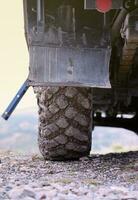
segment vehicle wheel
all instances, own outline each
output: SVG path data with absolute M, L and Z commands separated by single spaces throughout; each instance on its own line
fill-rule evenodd
M 37 100 L 39 108 L 39 131 L 38 142 L 40 151 L 45 159 L 54 160 L 75 160 L 87 155 L 89 155 L 91 148 L 91 142 L 92 120 L 92 93 L 91 88 L 67 87 L 35 87 L 34 90 L 37 95 Z

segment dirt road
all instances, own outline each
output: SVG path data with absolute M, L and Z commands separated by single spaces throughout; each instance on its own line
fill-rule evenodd
M 87 200 L 138 200 L 138 152 L 131 152 L 119 154 L 96 155 L 92 155 L 88 159 L 87 157 L 83 158 L 79 161 L 67 162 L 59 162 L 45 161 L 40 157 L 36 155 L 30 156 L 14 155 L 16 154 L 9 152 L 4 153 L 0 153 L 0 199 L 13 199 L 13 200 L 17 199 L 32 200 L 36 199 L 45 200 L 67 200 L 65 199 L 73 200 L 80 199 Z

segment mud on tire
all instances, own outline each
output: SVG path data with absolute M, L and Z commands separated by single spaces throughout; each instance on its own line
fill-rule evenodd
M 45 159 L 56 160 L 62 160 L 79 159 L 80 157 L 88 155 L 90 151 L 91 147 L 91 142 L 92 120 L 92 113 L 91 115 L 92 107 L 92 93 L 90 88 L 65 87 L 37 87 L 33 89 L 37 95 L 37 100 L 39 108 L 39 129 L 38 142 L 40 151 Z

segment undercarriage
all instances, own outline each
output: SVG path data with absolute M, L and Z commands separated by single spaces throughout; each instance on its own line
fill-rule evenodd
M 136 10 L 129 14 L 128 14 L 123 24 L 121 29 L 121 33 L 113 47 L 112 51 L 110 69 L 110 78 L 112 85 L 112 89 L 93 89 L 94 97 L 94 117 L 95 125 L 114 127 L 120 127 L 128 129 L 138 133 L 138 125 L 137 127 L 138 119 L 138 32 L 136 26 L 138 23 L 138 10 Z M 101 116 L 104 112 L 104 117 Z

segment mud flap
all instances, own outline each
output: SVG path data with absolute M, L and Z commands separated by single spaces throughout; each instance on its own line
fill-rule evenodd
M 109 73 L 109 67 L 111 52 L 111 48 L 76 48 L 62 48 L 64 47 L 58 48 L 49 47 L 35 46 L 30 46 L 30 68 L 29 79 L 32 86 L 39 85 L 37 86 L 52 85 L 56 85 L 77 86 L 96 87 L 100 88 L 104 87 L 105 88 L 110 88 Z

